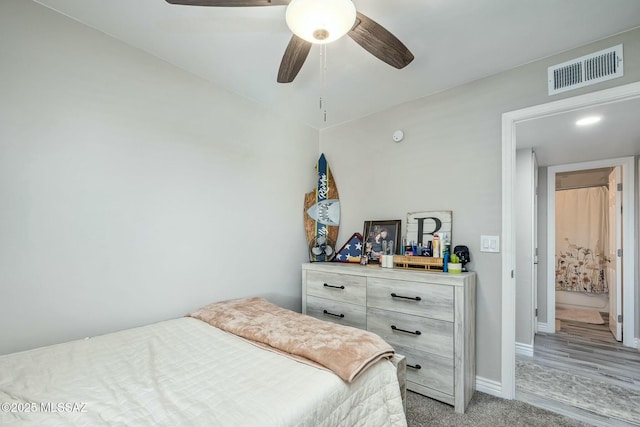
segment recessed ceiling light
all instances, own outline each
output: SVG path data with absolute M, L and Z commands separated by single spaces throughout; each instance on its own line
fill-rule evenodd
M 576 125 L 579 126 L 585 126 L 594 124 L 599 122 L 603 118 L 600 116 L 588 116 L 576 121 Z

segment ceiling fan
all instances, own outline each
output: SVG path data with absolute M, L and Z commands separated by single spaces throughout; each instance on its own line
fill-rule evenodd
M 312 44 L 326 44 L 346 34 L 362 47 L 377 58 L 398 69 L 402 69 L 414 59 L 413 55 L 401 41 L 379 24 L 356 10 L 351 0 L 165 0 L 170 4 L 194 6 L 229 7 L 287 6 L 286 17 L 288 26 L 294 33 L 284 53 L 276 79 L 280 83 L 289 83 L 294 80 L 308 56 Z

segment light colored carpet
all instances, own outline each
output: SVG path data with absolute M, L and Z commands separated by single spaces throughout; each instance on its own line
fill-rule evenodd
M 600 314 L 597 310 L 581 309 L 570 309 L 556 308 L 556 318 L 560 319 L 580 322 L 594 324 L 604 324 L 604 320 Z
M 464 414 L 456 414 L 453 407 L 418 394 L 407 391 L 407 415 L 408 427 L 551 427 L 586 427 L 590 425 L 546 410 L 535 407 L 526 403 L 514 400 L 507 400 L 476 391 L 468 405 Z

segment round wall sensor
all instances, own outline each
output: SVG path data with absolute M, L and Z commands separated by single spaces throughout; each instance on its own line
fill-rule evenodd
M 395 142 L 399 142 L 403 140 L 404 136 L 404 135 L 403 131 L 399 130 L 397 130 L 393 133 L 392 137 Z

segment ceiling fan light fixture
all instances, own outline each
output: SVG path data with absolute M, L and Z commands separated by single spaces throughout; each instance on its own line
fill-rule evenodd
M 356 9 L 351 0 L 292 0 L 289 4 L 286 11 L 286 21 L 288 26 L 295 35 L 311 43 L 322 44 L 330 43 L 345 35 L 353 27 L 356 17 Z

